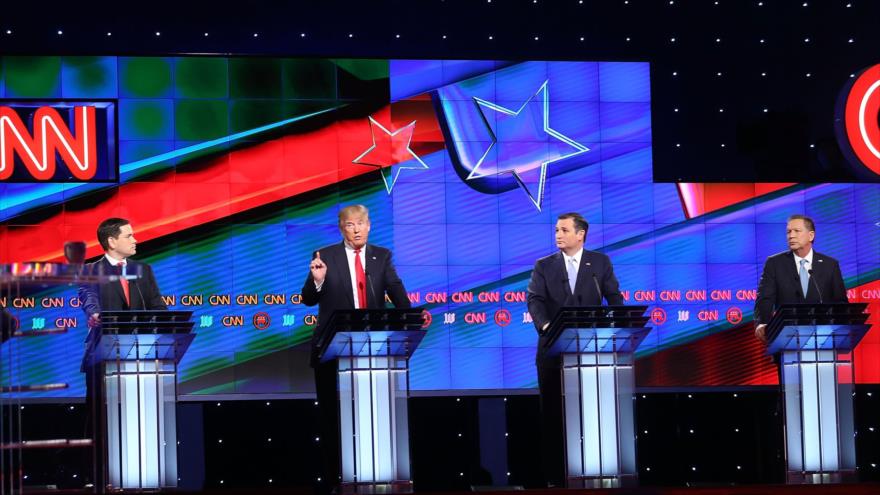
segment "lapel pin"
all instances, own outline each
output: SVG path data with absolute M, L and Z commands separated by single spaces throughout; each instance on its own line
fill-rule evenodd
M 587 266 L 591 266 L 591 263 L 590 262 L 586 262 L 585 265 Z
M 377 259 L 374 255 L 372 258 L 372 260 L 376 260 Z
M 819 259 L 817 260 L 819 263 L 823 262 L 823 259 Z

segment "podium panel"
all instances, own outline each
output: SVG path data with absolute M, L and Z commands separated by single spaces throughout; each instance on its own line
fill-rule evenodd
M 547 346 L 548 356 L 560 356 L 561 370 L 565 452 L 565 472 L 569 488 L 608 488 L 632 485 L 637 482 L 633 396 L 634 390 L 633 353 L 651 330 L 646 324 L 645 307 L 588 307 L 584 308 L 563 308 L 550 327 L 552 337 Z
M 856 467 L 854 414 L 852 397 L 855 379 L 852 350 L 869 329 L 864 304 L 820 304 L 816 305 L 789 305 L 781 307 L 768 326 L 769 343 L 767 352 L 778 354 L 785 415 L 785 438 L 788 482 L 794 484 L 820 484 L 856 481 Z

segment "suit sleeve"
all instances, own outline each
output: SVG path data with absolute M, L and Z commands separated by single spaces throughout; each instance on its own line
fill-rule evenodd
M 307 306 L 314 306 L 320 302 L 321 295 L 327 291 L 319 292 L 316 288 L 314 280 L 310 269 L 301 291 L 302 302 Z M 324 289 L 328 281 L 326 277 L 322 289 Z M 312 259 L 316 258 L 316 252 L 313 252 Z
M 384 288 L 396 308 L 410 308 L 411 304 L 402 281 L 398 275 L 392 261 L 392 256 L 390 250 L 385 259 L 385 265 L 383 269 L 383 278 Z
M 609 305 L 623 305 L 624 301 L 619 289 L 619 283 L 614 273 L 612 264 L 609 257 L 605 256 L 605 268 L 602 277 L 602 292 Z
M 80 306 L 83 310 L 87 317 L 89 317 L 93 314 L 101 312 L 100 304 L 99 287 L 95 284 L 83 284 L 78 287 L 78 298 Z M 90 264 L 84 266 L 83 275 L 88 276 L 92 274 L 94 266 Z
M 549 321 L 548 312 L 546 302 L 548 295 L 546 289 L 546 280 L 542 266 L 539 260 L 535 265 L 528 285 L 527 306 L 537 332 L 541 335 L 543 326 Z
M 832 293 L 830 298 L 830 302 L 848 302 L 848 298 L 845 285 L 840 267 L 838 262 L 835 262 L 831 280 L 832 288 Z
M 754 312 L 754 321 L 756 325 L 765 324 L 769 322 L 772 316 L 773 309 L 777 299 L 777 282 L 771 260 L 769 258 L 766 262 L 759 282 L 757 295 Z

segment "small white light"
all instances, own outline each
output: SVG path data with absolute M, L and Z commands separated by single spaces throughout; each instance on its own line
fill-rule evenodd
M 321 477 L 317 477 L 317 481 L 319 482 L 323 480 L 322 479 Z
M 739 465 L 737 465 L 736 468 L 737 470 L 741 470 L 741 466 Z
M 349 38 L 353 38 L 353 33 L 349 33 L 348 36 Z
M 810 38 L 805 38 L 804 41 L 805 43 L 809 43 L 810 42 Z
M 719 112 L 722 113 L 724 112 L 724 109 L 723 108 L 719 108 Z M 689 397 L 690 398 L 691 398 L 690 394 Z
M 268 442 L 272 442 L 272 438 L 270 437 L 268 438 L 267 439 Z
M 204 34 L 204 37 L 208 37 L 209 35 L 208 31 L 207 33 L 206 31 Z
M 224 442 L 222 441 L 224 440 L 220 439 L 219 438 L 218 443 L 222 444 Z
M 871 463 L 872 468 L 876 468 L 877 464 L 876 466 L 876 463 Z
M 768 113 L 768 108 L 764 108 L 763 111 L 763 113 Z
M 507 472 L 506 475 L 509 476 L 512 474 L 509 472 Z
M 809 147 L 812 148 L 810 149 L 815 148 L 815 144 L 810 144 Z
M 646 467 L 646 471 L 651 471 L 651 468 L 650 467 Z
M 502 400 L 505 402 L 507 402 L 507 398 L 506 397 Z
M 674 76 L 677 76 L 678 72 L 677 74 L 677 71 L 675 71 L 671 74 Z
M 722 72 L 717 72 L 716 75 L 720 77 L 721 75 L 722 77 Z
M 69 410 L 73 411 L 71 410 L 74 410 L 74 406 L 70 406 L 69 409 Z
M 25 406 L 20 406 L 20 410 L 24 410 L 25 408 Z
M 808 5 L 807 1 L 806 3 L 805 1 L 802 5 L 803 7 L 807 7 Z
M 28 475 L 24 475 L 23 477 L 24 479 L 28 479 Z
M 270 406 L 271 404 L 272 403 L 267 401 L 266 404 L 266 406 Z
M 850 74 L 850 78 L 854 78 L 854 74 Z
M 493 40 L 494 38 L 491 34 L 488 38 L 489 40 Z
M 646 395 L 642 395 L 642 398 L 645 399 L 646 397 Z
M 7 29 L 6 32 L 7 35 L 11 35 L 12 34 L 12 30 L 11 29 Z
M 458 433 L 457 435 L 460 439 L 462 437 L 462 433 Z
M 509 435 L 509 433 L 507 432 L 505 432 L 505 437 L 508 437 Z
M 306 33 L 302 32 L 301 34 L 300 32 L 300 37 L 302 38 L 306 37 Z
M 77 474 L 73 474 L 72 476 L 73 478 L 77 478 L 78 476 Z
M 811 77 L 811 73 L 807 73 L 804 75 L 808 78 Z
M 669 39 L 671 40 L 670 41 L 674 43 L 677 40 L 675 39 L 677 38 L 673 37 Z
M 849 38 L 848 41 L 848 43 L 853 43 L 854 41 L 854 39 L 853 38 Z
M 735 428 L 735 432 L 739 433 L 737 432 L 739 432 L 739 428 Z
M 315 437 L 315 442 L 319 442 L 320 441 L 320 437 Z
M 461 476 L 464 476 L 464 473 L 462 472 L 461 471 L 459 475 Z
M 721 39 L 719 38 L 717 38 L 715 39 L 716 43 L 720 43 L 721 41 Z
M 644 430 L 643 432 L 644 434 L 648 434 L 648 430 Z
M 400 34 L 396 34 L 395 36 L 398 40 L 401 36 Z
M 736 394 L 735 392 L 733 395 L 734 398 L 737 398 L 738 396 L 737 392 Z
M 869 431 L 873 432 L 874 431 L 874 427 L 869 427 Z
M 695 432 L 693 431 L 695 430 L 691 429 L 688 431 L 692 434 Z
M 681 144 L 680 146 L 680 143 L 676 143 L 676 147 L 679 148 L 680 148 Z
M 763 6 L 763 2 L 758 2 L 758 6 Z
M 270 478 L 268 481 L 270 483 L 274 482 L 272 481 L 274 480 Z
M 723 148 L 727 147 L 726 146 L 726 144 L 722 143 L 721 143 L 720 147 Z
M 679 112 L 679 109 L 678 108 L 674 108 L 674 112 L 677 112 L 675 113 Z
M 850 8 L 851 7 L 851 3 L 848 3 L 846 6 L 846 8 Z
M 255 38 L 259 36 L 259 33 L 253 33 L 253 37 L 255 37 Z
M 669 5 L 673 5 L 674 4 L 674 0 L 669 0 Z
M 763 44 L 765 41 L 764 39 L 760 39 L 759 42 Z
M 692 471 L 696 471 L 696 467 L 694 466 L 691 467 Z
M 57 33 L 59 35 L 63 35 L 63 31 L 62 30 L 58 30 Z
M 538 41 L 539 39 L 538 35 L 537 37 L 536 35 L 534 38 L 535 41 Z
M 157 31 L 156 33 L 155 31 L 155 36 L 161 36 L 161 32 Z
M 871 392 L 867 392 L 867 396 L 871 397 L 872 395 L 872 393 Z
M 221 407 L 221 403 L 219 401 L 216 405 L 219 407 L 220 405 Z
M 447 39 L 447 35 L 442 35 L 442 39 Z
M 224 480 L 220 480 L 220 484 L 224 484 Z
M 766 72 L 762 72 L 761 75 L 762 77 L 766 77 L 767 73 L 766 75 Z
M 314 403 L 315 406 L 318 406 L 319 404 L 318 400 L 317 402 L 316 400 Z
M 106 35 L 109 36 L 107 37 L 112 36 L 112 32 L 107 32 Z
M 460 398 L 456 398 L 456 402 L 460 402 L 461 399 Z
M 631 38 L 630 37 L 626 37 L 625 41 L 629 42 L 630 40 L 631 42 Z
M 584 41 L 585 38 L 582 36 L 581 38 L 580 36 L 580 41 Z

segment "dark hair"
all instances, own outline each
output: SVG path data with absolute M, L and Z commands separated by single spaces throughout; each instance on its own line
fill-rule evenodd
M 589 224 L 583 216 L 578 213 L 574 212 L 570 212 L 568 213 L 564 213 L 558 216 L 558 220 L 572 219 L 575 227 L 575 232 L 582 230 L 585 231 L 585 237 L 587 233 L 589 228 Z
M 110 247 L 107 239 L 111 237 L 116 238 L 121 234 L 121 227 L 131 224 L 129 220 L 121 218 L 110 218 L 105 220 L 98 226 L 97 235 L 99 242 L 105 252 L 109 251 Z
M 804 221 L 806 228 L 810 231 L 815 233 L 815 226 L 814 221 L 809 217 L 804 215 L 794 214 L 796 215 L 791 215 L 788 219 L 789 222 L 793 220 L 797 220 L 799 219 Z

